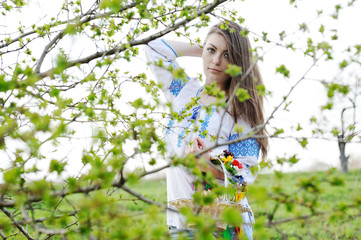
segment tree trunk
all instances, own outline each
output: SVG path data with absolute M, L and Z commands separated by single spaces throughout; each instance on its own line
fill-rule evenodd
M 346 143 L 347 143 L 344 139 L 343 135 L 339 135 L 338 138 L 338 143 L 340 154 L 341 168 L 342 172 L 347 173 L 348 171 L 348 162 L 349 156 L 346 156 L 345 151 Z

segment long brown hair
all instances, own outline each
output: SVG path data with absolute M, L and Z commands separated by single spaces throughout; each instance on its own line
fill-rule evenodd
M 244 33 L 244 29 L 236 23 L 229 21 L 224 21 L 213 26 L 209 31 L 206 40 L 211 34 L 216 33 L 221 34 L 226 39 L 230 63 L 242 67 L 242 74 L 238 76 L 230 78 L 226 91 L 227 95 L 229 96 L 233 93 L 239 82 L 240 82 L 239 87 L 247 90 L 251 98 L 241 102 L 235 96 L 230 103 L 230 113 L 236 123 L 238 117 L 242 116 L 244 120 L 248 121 L 252 128 L 264 123 L 263 96 L 258 95 L 256 86 L 263 85 L 263 81 L 257 65 L 254 63 L 251 46 L 248 38 Z M 267 132 L 265 128 L 261 129 L 258 135 L 265 136 L 258 139 L 263 157 L 266 157 L 268 149 L 268 145 Z M 245 72 L 250 68 L 250 72 L 246 77 Z

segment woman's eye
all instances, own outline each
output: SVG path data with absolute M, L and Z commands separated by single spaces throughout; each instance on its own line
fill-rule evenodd
M 207 49 L 210 53 L 214 53 L 215 51 L 213 48 L 209 48 Z
M 225 58 L 229 59 L 229 55 L 230 54 L 226 53 L 224 55 Z

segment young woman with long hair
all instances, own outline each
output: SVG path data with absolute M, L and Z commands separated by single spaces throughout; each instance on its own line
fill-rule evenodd
M 223 144 L 249 134 L 252 129 L 264 123 L 263 98 L 257 91 L 257 86 L 263 84 L 259 70 L 253 58 L 250 43 L 247 37 L 242 35 L 244 29 L 236 23 L 229 21 L 224 21 L 210 28 L 205 40 L 203 48 L 198 46 L 176 41 L 167 41 L 159 39 L 149 42 L 146 48 L 146 55 L 154 75 L 161 84 L 167 100 L 171 102 L 173 110 L 185 116 L 180 120 L 170 119 L 165 135 L 168 156 L 183 156 L 188 153 L 197 153 L 217 143 L 221 145 L 202 155 L 207 161 L 207 168 L 202 165 L 201 170 L 205 172 L 210 172 L 219 180 L 220 185 L 225 178 L 223 171 L 211 164 L 210 160 L 226 150 L 233 155 L 236 160 L 241 163 L 244 169 L 242 180 L 248 185 L 255 181 L 255 176 L 249 169 L 258 164 L 259 153 L 261 152 L 264 158 L 267 154 L 268 143 L 265 128 L 259 128 L 257 135 L 261 137 L 247 139 L 228 145 Z M 169 168 L 167 174 L 167 192 L 168 202 L 173 202 L 182 199 L 191 199 L 195 191 L 194 186 L 195 177 L 185 167 L 178 165 Z M 203 70 L 205 78 L 205 86 L 199 84 L 199 79 L 194 78 L 178 79 L 170 70 L 179 68 L 176 58 L 181 56 L 190 56 L 201 57 L 203 61 Z M 186 231 L 191 238 L 192 232 L 185 223 L 185 217 L 177 212 L 167 211 L 167 222 L 172 236 L 177 236 L 178 232 Z M 218 99 L 205 90 L 206 86 L 210 86 L 213 84 L 225 93 L 226 108 L 214 107 Z M 241 229 L 252 240 L 254 219 L 252 211 L 241 213 L 244 224 Z M 226 71 L 230 64 L 239 66 L 242 70 L 242 74 L 235 76 L 228 75 Z M 238 88 L 242 88 L 248 91 L 249 98 L 243 101 L 233 95 Z M 230 227 L 231 239 L 237 239 L 236 228 Z M 243 198 L 241 203 L 249 207 L 247 199 Z M 237 128 L 243 128 L 242 133 Z M 190 114 L 183 114 L 186 110 Z

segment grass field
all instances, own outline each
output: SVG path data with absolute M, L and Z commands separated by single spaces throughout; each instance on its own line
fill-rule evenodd
M 337 171 L 331 172 L 317 172 L 297 173 L 275 174 L 263 174 L 258 176 L 256 182 L 247 195 L 257 220 L 255 234 L 255 239 L 361 239 L 361 206 L 355 207 L 354 206 L 358 198 L 361 203 L 361 170 L 354 170 L 347 174 L 343 174 Z M 152 180 L 142 181 L 130 187 L 143 194 L 150 199 L 166 203 L 166 182 L 164 178 L 160 180 Z M 139 212 L 144 210 L 147 206 L 145 203 L 136 200 L 132 201 L 124 201 L 125 208 L 130 211 Z M 273 222 L 286 221 L 271 227 L 257 227 L 267 225 L 270 214 L 276 210 L 273 216 Z M 303 204 L 290 204 L 293 200 L 299 203 L 303 203 L 313 202 L 315 211 L 312 213 L 309 207 L 300 206 Z M 335 177 L 343 179 L 343 184 L 335 186 L 329 183 Z M 285 203 L 275 207 L 278 203 L 269 197 L 270 195 L 277 196 Z M 164 213 L 159 221 L 166 227 L 166 218 Z M 309 188 L 301 188 L 299 182 L 310 184 Z M 122 199 L 135 199 L 123 192 Z M 294 220 L 297 215 L 299 219 Z

